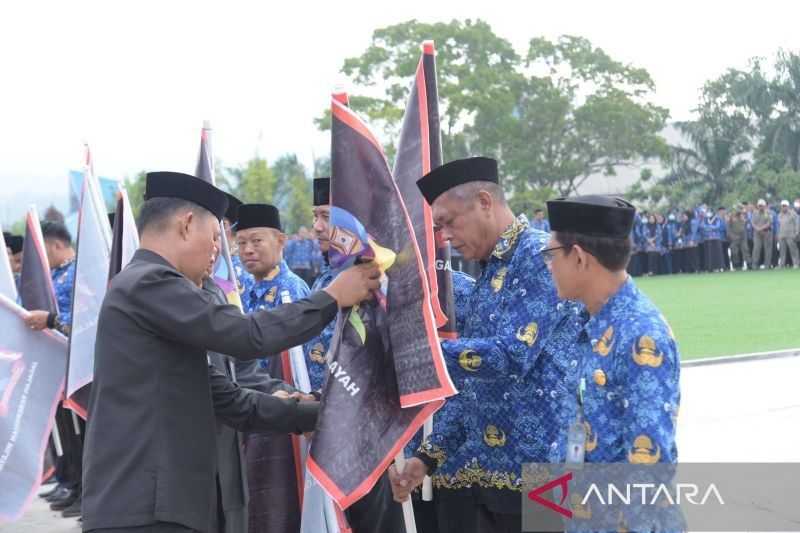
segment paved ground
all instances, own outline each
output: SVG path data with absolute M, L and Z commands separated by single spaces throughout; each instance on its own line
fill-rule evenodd
M 681 462 L 800 462 L 800 397 L 797 393 L 796 383 L 800 372 L 800 357 L 783 358 L 689 367 L 682 370 L 682 403 L 679 418 L 678 443 Z M 0 533 L 76 533 L 81 530 L 75 519 L 62 519 L 38 499 L 19 522 L 0 526 Z

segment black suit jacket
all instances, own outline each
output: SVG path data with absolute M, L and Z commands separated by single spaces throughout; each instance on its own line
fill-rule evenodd
M 159 255 L 140 248 L 129 265 L 112 280 L 100 311 L 95 351 L 95 369 L 88 414 L 83 479 L 83 530 L 147 525 L 159 521 L 177 523 L 202 532 L 209 531 L 214 508 L 216 462 L 214 405 L 209 384 L 208 349 L 247 360 L 275 353 L 312 339 L 336 316 L 336 303 L 327 293 L 314 293 L 307 299 L 272 310 L 244 315 L 235 306 L 215 304 L 211 295 L 194 285 Z M 289 402 L 287 409 L 298 409 L 298 404 Z

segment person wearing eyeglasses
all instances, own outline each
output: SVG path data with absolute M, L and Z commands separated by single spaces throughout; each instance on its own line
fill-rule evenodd
M 583 302 L 589 315 L 577 346 L 579 363 L 578 388 L 572 396 L 577 404 L 576 417 L 571 426 L 584 427 L 585 435 L 569 462 L 652 464 L 677 462 L 675 431 L 680 399 L 680 358 L 677 344 L 671 329 L 661 312 L 636 286 L 625 270 L 631 251 L 630 232 L 636 209 L 624 199 L 600 196 L 583 196 L 547 202 L 552 231 L 548 246 L 543 252 L 560 298 Z

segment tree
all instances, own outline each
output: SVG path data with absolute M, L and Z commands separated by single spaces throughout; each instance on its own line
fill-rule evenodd
M 748 70 L 730 69 L 720 77 L 707 83 L 703 89 L 699 110 L 701 117 L 711 115 L 718 120 L 726 119 L 737 122 L 743 133 L 750 137 L 756 150 L 754 159 L 771 158 L 770 166 L 775 167 L 774 155 L 793 171 L 800 171 L 800 57 L 797 53 L 779 50 L 776 56 L 771 77 L 763 66 L 764 58 L 751 58 Z
M 439 96 L 444 160 L 479 154 L 497 157 L 515 207 L 531 204 L 539 189 L 571 194 L 594 172 L 613 174 L 614 166 L 635 164 L 645 158 L 665 156 L 668 148 L 659 135 L 669 112 L 649 102 L 655 86 L 646 70 L 617 62 L 584 38 L 565 36 L 555 41 L 538 38 L 531 39 L 526 57 L 520 56 L 507 39 L 497 36 L 486 22 L 469 20 L 429 24 L 413 20 L 374 31 L 371 46 L 360 56 L 345 60 L 342 70 L 362 93 L 350 96 L 351 107 L 383 130 L 390 147 L 394 146 L 413 75 L 419 58 L 421 41 L 432 38 L 436 42 Z M 320 129 L 330 127 L 329 112 L 316 121 Z
M 128 177 L 124 180 L 124 184 L 131 206 L 135 218 L 137 219 L 143 203 L 144 203 L 144 196 L 146 185 L 146 171 L 141 171 L 132 177 Z
M 668 161 L 670 171 L 658 180 L 657 184 L 646 190 L 640 183 L 632 189 L 631 195 L 634 199 L 648 200 L 652 203 L 658 203 L 665 200 L 671 205 L 693 206 L 702 203 L 713 205 L 720 204 L 731 196 L 739 179 L 743 178 L 750 162 L 746 157 L 749 144 L 746 137 L 739 132 L 730 130 L 736 123 L 726 120 L 715 123 L 707 116 L 704 120 L 677 123 L 678 128 L 689 139 L 689 146 L 671 146 Z
M 235 194 L 243 203 L 268 203 L 272 202 L 278 187 L 278 182 L 277 177 L 267 163 L 266 159 L 255 157 L 247 162 L 241 170 Z
M 312 186 L 310 181 L 304 175 L 296 174 L 290 178 L 288 186 L 289 191 L 286 206 L 280 210 L 285 232 L 289 233 L 296 233 L 301 226 L 309 227 L 312 221 Z
M 299 160 L 296 154 L 285 154 L 276 160 L 272 167 L 272 169 L 278 180 L 277 192 L 274 204 L 279 207 L 284 228 L 287 233 L 294 233 L 302 226 L 308 226 L 311 222 L 312 185 L 306 174 L 306 169 Z
M 536 186 L 551 186 L 562 195 L 574 194 L 592 174 L 615 175 L 615 167 L 639 164 L 642 160 L 667 155 L 667 146 L 660 134 L 668 116 L 668 111 L 647 101 L 656 88 L 646 70 L 617 62 L 582 37 L 563 36 L 556 41 L 537 38 L 531 40 L 525 64 L 527 76 L 520 89 L 512 116 L 516 119 L 514 134 L 486 145 L 484 149 L 503 155 L 505 173 L 512 176 L 514 194 Z M 476 121 L 475 130 L 491 130 L 491 124 L 484 125 Z

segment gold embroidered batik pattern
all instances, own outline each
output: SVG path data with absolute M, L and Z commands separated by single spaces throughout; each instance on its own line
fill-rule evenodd
M 418 452 L 436 461 L 437 465 L 437 468 L 442 466 L 446 459 L 446 454 L 444 450 L 438 446 L 430 443 L 431 442 L 424 442 L 418 450 Z
M 492 253 L 496 258 L 503 260 L 506 254 L 513 250 L 517 242 L 519 235 L 527 229 L 529 225 L 527 218 L 523 215 L 519 215 L 514 221 L 501 235 Z
M 475 460 L 459 469 L 453 475 L 441 475 L 435 473 L 432 477 L 433 486 L 437 488 L 452 489 L 462 489 L 477 486 L 496 489 L 507 490 L 521 491 L 522 488 L 521 479 L 516 473 L 489 471 L 483 469 Z

